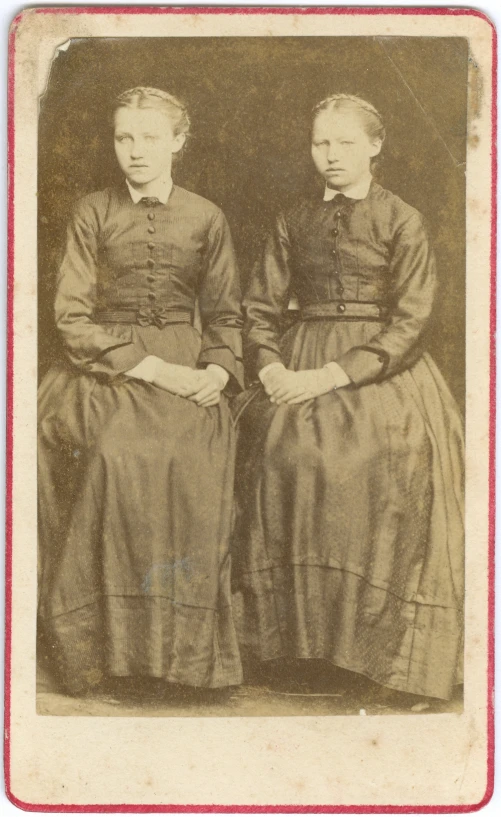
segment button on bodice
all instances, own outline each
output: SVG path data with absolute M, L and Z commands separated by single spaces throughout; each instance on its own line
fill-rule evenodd
M 102 267 L 103 274 L 98 274 L 98 310 L 150 307 L 160 308 L 168 304 L 168 308 L 192 311 L 200 283 L 201 264 L 207 245 L 207 237 L 213 215 L 212 205 L 208 205 L 211 209 L 206 216 L 196 220 L 185 213 L 179 218 L 177 209 L 161 204 L 156 205 L 154 214 L 143 202 L 138 205 L 128 206 L 115 217 L 112 210 L 107 226 L 104 242 L 99 249 L 98 267 Z
M 374 222 L 374 215 L 364 201 L 356 202 L 347 200 L 343 203 L 308 200 L 301 207 L 292 212 L 286 222 L 288 235 L 291 267 L 293 276 L 292 287 L 301 305 L 323 301 L 332 301 L 386 303 L 391 286 L 389 260 L 392 246 L 390 232 L 387 236 Z

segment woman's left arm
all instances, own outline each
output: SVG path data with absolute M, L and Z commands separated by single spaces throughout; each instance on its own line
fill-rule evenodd
M 436 268 L 434 255 L 420 214 L 415 212 L 400 226 L 395 237 L 389 271 L 394 289 L 389 323 L 365 345 L 352 348 L 335 360 L 354 384 L 359 386 L 385 379 L 411 366 L 419 357 L 422 351 L 420 342 L 432 310 L 436 286 Z
M 198 368 L 208 368 L 212 365 L 221 367 L 228 373 L 229 377 L 226 387 L 226 393 L 237 394 L 243 387 L 242 341 L 241 336 L 243 322 L 241 310 L 241 294 L 237 264 L 229 227 L 222 212 L 218 211 L 212 221 L 209 232 L 205 270 L 199 292 L 199 303 L 202 326 L 202 343 L 198 361 Z

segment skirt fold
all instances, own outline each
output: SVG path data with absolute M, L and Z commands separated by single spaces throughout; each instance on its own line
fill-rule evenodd
M 241 416 L 237 468 L 237 523 L 234 537 L 235 587 L 241 590 L 244 606 L 243 642 L 262 660 L 282 657 L 324 659 L 401 691 L 446 698 L 462 679 L 464 568 L 464 538 L 463 515 L 464 459 L 462 422 L 452 396 L 431 358 L 426 353 L 409 369 L 386 380 L 359 388 L 347 387 L 295 406 L 272 405 L 262 390 L 245 408 Z M 296 370 L 318 368 L 350 347 L 367 343 L 379 327 L 366 323 L 319 320 L 296 324 L 284 337 L 285 364 Z
M 205 408 L 144 382 L 121 376 L 111 380 L 90 376 L 62 364 L 48 372 L 39 394 L 39 495 L 40 565 L 39 600 L 40 627 L 49 652 L 56 656 L 60 679 L 67 688 L 84 687 L 110 675 L 148 675 L 195 686 L 223 686 L 241 683 L 241 665 L 230 603 L 230 566 L 229 543 L 233 496 L 235 429 L 225 396 L 217 407 Z M 188 325 L 171 326 L 160 330 L 153 327 L 139 328 L 146 351 L 174 363 L 196 366 L 201 337 Z

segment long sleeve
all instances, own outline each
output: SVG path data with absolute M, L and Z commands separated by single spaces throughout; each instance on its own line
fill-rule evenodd
M 209 364 L 217 364 L 226 370 L 230 376 L 226 389 L 229 394 L 238 393 L 243 386 L 243 369 L 241 332 L 243 323 L 241 308 L 241 296 L 237 264 L 228 224 L 222 212 L 218 211 L 212 222 L 209 233 L 207 253 L 204 272 L 198 295 L 202 330 L 202 342 L 198 362 L 198 367 L 205 367 Z
M 107 375 L 112 377 L 125 372 L 137 365 L 146 355 L 146 351 L 133 341 L 132 327 L 123 325 L 114 327 L 114 331 L 108 331 L 92 321 L 96 303 L 97 283 L 98 221 L 96 210 L 84 200 L 77 203 L 68 227 L 65 251 L 59 270 L 55 302 L 55 316 L 57 328 L 61 336 L 66 353 L 74 365 L 90 373 Z
M 418 213 L 413 213 L 399 229 L 394 239 L 389 272 L 394 294 L 391 300 L 391 315 L 387 326 L 365 345 L 352 348 L 336 359 L 355 385 L 359 386 L 388 377 L 406 368 L 416 361 L 421 353 L 420 341 L 432 310 L 436 284 L 436 274 L 435 261 L 421 217 Z
M 290 246 L 286 223 L 282 215 L 278 217 L 274 232 L 267 239 L 261 260 L 256 264 L 243 302 L 246 319 L 244 329 L 244 356 L 247 369 L 253 379 L 265 365 L 275 362 L 282 362 L 279 343 L 282 318 L 288 304 L 291 281 L 289 261 L 290 255 Z

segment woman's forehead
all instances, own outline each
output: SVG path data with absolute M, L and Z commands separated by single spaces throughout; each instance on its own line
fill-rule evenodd
M 322 132 L 336 132 L 341 133 L 359 131 L 365 132 L 365 130 L 362 119 L 357 111 L 341 110 L 329 110 L 327 109 L 319 113 L 316 117 L 313 124 L 313 130 L 315 133 Z
M 160 131 L 165 131 L 166 126 L 172 128 L 170 119 L 167 113 L 161 109 L 150 107 L 138 108 L 122 107 L 115 110 L 115 128 L 153 128 Z

